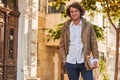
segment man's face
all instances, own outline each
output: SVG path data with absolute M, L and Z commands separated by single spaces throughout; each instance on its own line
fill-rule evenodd
M 70 10 L 70 18 L 71 16 L 72 20 L 76 20 L 80 19 L 80 11 L 77 9 L 73 7 L 71 7 Z

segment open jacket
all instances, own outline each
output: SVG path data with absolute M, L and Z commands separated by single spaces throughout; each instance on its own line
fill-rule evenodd
M 81 37 L 83 46 L 83 50 L 82 48 L 84 55 L 84 63 L 87 70 L 91 69 L 92 68 L 89 60 L 90 57 L 89 57 L 91 54 L 92 53 L 93 58 L 97 58 L 98 60 L 99 56 L 98 51 L 98 47 L 96 37 L 96 33 L 95 33 L 93 25 L 88 22 L 83 18 L 82 21 L 82 30 Z M 65 22 L 63 27 L 61 28 L 60 39 L 60 43 L 59 48 L 62 60 L 62 62 L 65 62 L 67 54 L 68 54 L 70 41 L 70 34 L 69 27 L 71 20 L 70 18 L 69 20 Z

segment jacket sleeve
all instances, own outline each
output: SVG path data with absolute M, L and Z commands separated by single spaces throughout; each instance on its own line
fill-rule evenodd
M 62 62 L 65 62 L 65 56 L 66 58 L 65 53 L 65 44 L 64 39 L 63 28 L 61 28 L 60 34 L 60 38 L 59 49 L 61 57 Z
M 91 29 L 90 34 L 91 34 L 90 39 L 90 43 L 91 49 L 93 56 L 93 58 L 95 58 L 99 59 L 98 47 L 96 35 L 93 25 L 91 25 Z

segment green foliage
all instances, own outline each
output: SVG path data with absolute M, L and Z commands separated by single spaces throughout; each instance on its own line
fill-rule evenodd
M 56 40 L 60 38 L 60 32 L 61 26 L 64 24 L 58 24 L 56 28 L 52 29 L 50 29 L 48 30 L 47 41 L 52 40 L 50 39 Z
M 96 25 L 94 25 L 95 33 L 96 31 L 96 36 L 99 41 L 101 40 L 102 42 L 104 39 L 104 30 L 100 27 Z
M 99 61 L 99 68 L 98 66 L 99 71 L 103 78 L 103 80 L 110 80 L 109 76 L 106 70 L 106 68 L 105 61 L 101 59 Z
M 55 27 L 56 28 L 50 29 L 48 31 L 47 41 L 49 41 L 51 39 L 56 40 L 60 38 L 60 30 L 63 25 L 63 23 L 59 24 Z M 96 25 L 94 25 L 94 27 L 96 34 L 97 39 L 103 41 L 104 39 L 104 32 L 102 28 L 101 28 Z
M 66 12 L 64 9 L 61 13 L 61 17 L 64 18 L 66 18 L 67 17 Z
M 57 0 L 57 1 L 48 2 L 50 3 L 47 5 L 51 6 L 55 6 L 57 10 L 61 7 L 59 6 L 65 6 L 67 4 L 65 2 L 61 0 Z
M 107 0 L 83 0 L 79 3 L 82 4 L 89 13 L 89 15 L 94 16 L 96 10 L 96 12 L 98 12 L 103 13 L 106 18 L 109 17 L 108 14 L 109 12 L 110 14 L 110 18 L 113 18 L 111 19 L 115 21 L 113 22 L 118 21 L 119 21 L 118 25 L 120 25 L 120 1 L 118 0 L 112 0 L 108 2 L 109 6 L 107 8 Z M 49 33 L 48 36 L 48 41 L 51 39 L 55 40 L 60 38 L 60 28 L 59 24 L 57 25 L 55 29 L 51 29 L 47 32 Z M 102 40 L 103 42 L 104 38 L 104 32 L 102 28 L 101 28 L 96 25 L 94 25 L 95 30 L 96 34 L 98 40 Z M 59 0 L 55 2 L 50 3 L 55 6 L 56 6 L 57 10 L 58 9 L 60 5 L 66 5 L 65 1 L 70 1 L 68 0 Z M 61 13 L 62 17 L 66 18 L 67 16 L 65 10 L 61 11 Z M 61 25 L 63 25 L 62 23 Z
M 105 69 L 105 61 L 101 59 L 99 61 L 99 71 L 102 73 L 104 73 Z
M 89 13 L 89 15 L 94 16 L 95 12 L 99 12 L 104 14 L 104 16 L 109 17 L 108 14 L 109 13 L 110 14 L 110 18 L 115 21 L 117 21 L 115 22 L 119 21 L 120 17 L 120 0 L 87 0 L 83 0 L 79 3 L 82 5 L 83 5 L 83 6 Z M 55 2 L 57 3 L 56 4 L 64 5 L 62 4 L 64 3 L 65 6 L 66 5 L 65 2 L 67 0 L 59 0 Z M 66 12 L 60 12 L 65 16 L 66 16 L 65 13 Z M 108 1 L 108 7 L 107 5 L 107 1 Z
M 108 6 L 109 5 L 107 8 L 106 4 L 107 6 L 107 2 L 106 1 L 108 0 L 82 0 L 81 4 L 85 7 L 86 10 L 90 12 L 90 16 L 92 13 L 93 17 L 95 15 L 93 15 L 95 11 L 100 12 L 104 14 L 106 16 L 107 16 L 109 11 L 110 15 L 111 19 L 116 20 L 120 19 L 120 1 L 118 0 L 112 0 L 108 2 Z

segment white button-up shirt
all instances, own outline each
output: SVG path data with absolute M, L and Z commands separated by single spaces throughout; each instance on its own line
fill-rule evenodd
M 83 46 L 81 38 L 82 30 L 82 20 L 80 20 L 79 24 L 75 25 L 72 21 L 70 24 L 70 29 L 69 27 L 70 33 L 70 44 L 68 54 L 66 60 L 67 63 L 76 64 L 77 63 L 81 64 L 79 63 L 84 63 L 84 54 L 82 50 Z M 91 57 L 90 60 L 91 63 L 93 64 L 94 61 L 98 61 L 98 59 L 93 59 L 93 57 Z
M 70 24 L 70 29 L 69 27 L 70 33 L 70 41 L 69 52 L 66 59 L 66 62 L 73 64 L 79 63 L 83 63 L 84 61 L 84 55 L 82 50 L 83 46 L 81 39 L 82 27 L 82 20 L 80 20 L 79 24 L 75 25 L 72 21 Z

